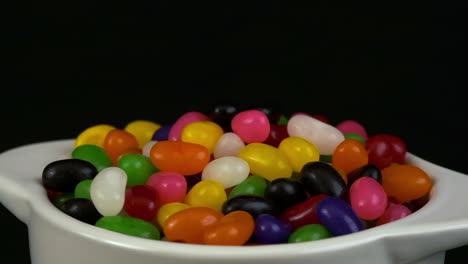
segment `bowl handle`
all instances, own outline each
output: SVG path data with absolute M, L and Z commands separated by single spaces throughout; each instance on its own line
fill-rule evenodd
M 33 186 L 26 186 L 31 184 L 27 182 L 21 184 L 6 177 L 0 174 L 0 202 L 21 221 L 27 224 L 29 223 L 30 217 L 31 207 L 28 193 L 29 193 L 28 189 Z

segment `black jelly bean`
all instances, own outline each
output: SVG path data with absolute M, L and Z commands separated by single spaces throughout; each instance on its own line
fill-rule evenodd
M 65 159 L 52 162 L 45 167 L 42 174 L 42 181 L 45 188 L 55 191 L 62 192 L 67 192 L 69 193 L 74 192 L 76 185 L 80 182 L 87 179 L 92 179 L 96 176 L 98 172 L 94 165 L 89 162 L 83 160 L 75 159 Z
M 382 183 L 382 179 L 381 170 L 376 166 L 372 164 L 369 164 L 354 170 L 347 175 L 348 182 L 348 186 L 350 186 L 358 179 L 362 177 L 368 177 L 372 178 L 380 183 Z
M 280 118 L 281 117 L 281 113 L 278 108 L 279 107 L 267 106 L 260 106 L 262 107 L 257 107 L 253 108 L 253 109 L 261 111 L 266 114 L 268 118 L 270 123 L 276 124 Z
M 263 214 L 277 215 L 280 213 L 273 202 L 261 196 L 255 195 L 238 195 L 227 200 L 223 205 L 222 210 L 223 214 L 227 214 L 234 211 L 245 211 L 252 215 L 255 218 L 260 215 Z
M 347 195 L 347 188 L 346 184 L 340 175 L 332 166 L 327 163 L 318 161 L 316 162 L 311 162 L 304 165 L 300 173 L 300 180 L 306 189 L 312 196 L 320 194 L 324 194 L 336 197 L 345 198 Z
M 231 127 L 231 121 L 234 116 L 239 112 L 238 108 L 232 105 L 224 104 L 220 105 L 216 105 L 212 110 L 209 115 L 212 121 L 216 123 L 222 127 L 225 132 L 228 132 L 232 130 Z
M 66 201 L 59 209 L 66 214 L 76 219 L 86 223 L 94 225 L 102 216 L 97 210 L 91 200 L 86 199 L 82 198 L 73 198 Z
M 274 202 L 277 207 L 282 210 L 293 206 L 306 200 L 307 198 L 307 194 L 303 184 L 293 179 L 285 178 L 280 178 L 272 181 L 268 187 L 266 191 L 265 197 L 270 200 Z

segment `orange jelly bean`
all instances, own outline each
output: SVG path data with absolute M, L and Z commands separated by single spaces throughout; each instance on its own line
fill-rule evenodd
M 432 181 L 428 174 L 419 168 L 411 165 L 393 165 L 382 170 L 382 184 L 385 191 L 389 198 L 393 198 L 402 203 L 417 199 L 429 193 L 432 187 Z
M 204 233 L 204 240 L 205 244 L 212 245 L 223 245 L 240 246 L 245 244 L 249 239 L 253 233 L 255 227 L 255 223 L 253 217 L 248 213 L 244 211 L 235 211 L 226 215 L 219 221 L 215 224 L 207 228 Z
M 197 244 L 204 244 L 204 234 L 207 228 L 215 224 L 223 217 L 222 213 L 213 209 L 204 207 L 192 207 L 187 209 L 177 212 L 172 215 L 164 222 L 163 231 L 168 240 Z
M 338 168 L 342 170 L 347 174 L 356 169 L 368 164 L 368 155 L 367 151 L 363 145 L 359 141 L 352 139 L 346 139 L 337 146 L 333 153 L 332 160 L 333 167 Z
M 135 136 L 128 132 L 124 130 L 118 129 L 114 129 L 109 132 L 105 138 L 104 141 L 103 147 L 111 159 L 115 166 L 117 164 L 117 160 L 120 154 L 128 149 L 135 149 L 139 146 Z

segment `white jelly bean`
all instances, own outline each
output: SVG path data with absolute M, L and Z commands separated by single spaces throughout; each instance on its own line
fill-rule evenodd
M 223 134 L 219 139 L 215 147 L 213 154 L 215 159 L 216 159 L 227 156 L 236 156 L 245 145 L 244 143 L 238 135 L 234 133 L 230 132 Z
M 127 180 L 127 176 L 124 170 L 117 167 L 108 167 L 99 172 L 93 180 L 91 184 L 90 191 L 91 199 L 98 212 L 104 216 L 114 216 L 119 214 L 123 207 L 125 198 L 125 191 Z
M 288 134 L 291 136 L 298 136 L 303 138 L 307 140 L 316 145 L 319 149 L 321 155 L 332 155 L 336 147 L 344 140 L 344 136 L 339 130 L 334 127 L 316 119 L 305 115 L 296 115 L 290 119 L 287 125 Z
M 229 188 L 239 184 L 247 178 L 249 174 L 250 169 L 248 163 L 242 159 L 237 157 L 221 157 L 223 158 L 216 159 L 207 164 L 202 173 L 202 180 L 210 179 L 215 180 L 221 183 L 225 188 Z
M 142 150 L 142 154 L 145 156 L 149 157 L 150 155 L 151 148 L 159 141 L 150 141 L 148 142 L 144 145 L 144 146 Z

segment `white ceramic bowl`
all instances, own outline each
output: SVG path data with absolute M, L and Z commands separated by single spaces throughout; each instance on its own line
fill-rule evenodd
M 56 209 L 48 199 L 45 191 L 41 184 L 42 169 L 50 162 L 68 157 L 73 148 L 73 140 L 60 140 L 29 145 L 16 148 L 0 154 L 0 202 L 28 226 L 31 258 L 33 264 L 93 264 L 125 264 L 129 263 L 148 264 L 168 263 L 173 264 L 233 264 L 248 263 L 265 264 L 336 263 L 382 264 L 391 263 L 443 263 L 446 250 L 468 244 L 468 176 L 436 165 L 410 154 L 407 155 L 407 162 L 423 169 L 430 175 L 435 183 L 430 195 L 430 201 L 422 208 L 408 217 L 395 222 L 356 233 L 312 242 L 262 246 L 240 247 L 207 246 L 157 241 L 124 235 L 95 227 L 74 219 Z

